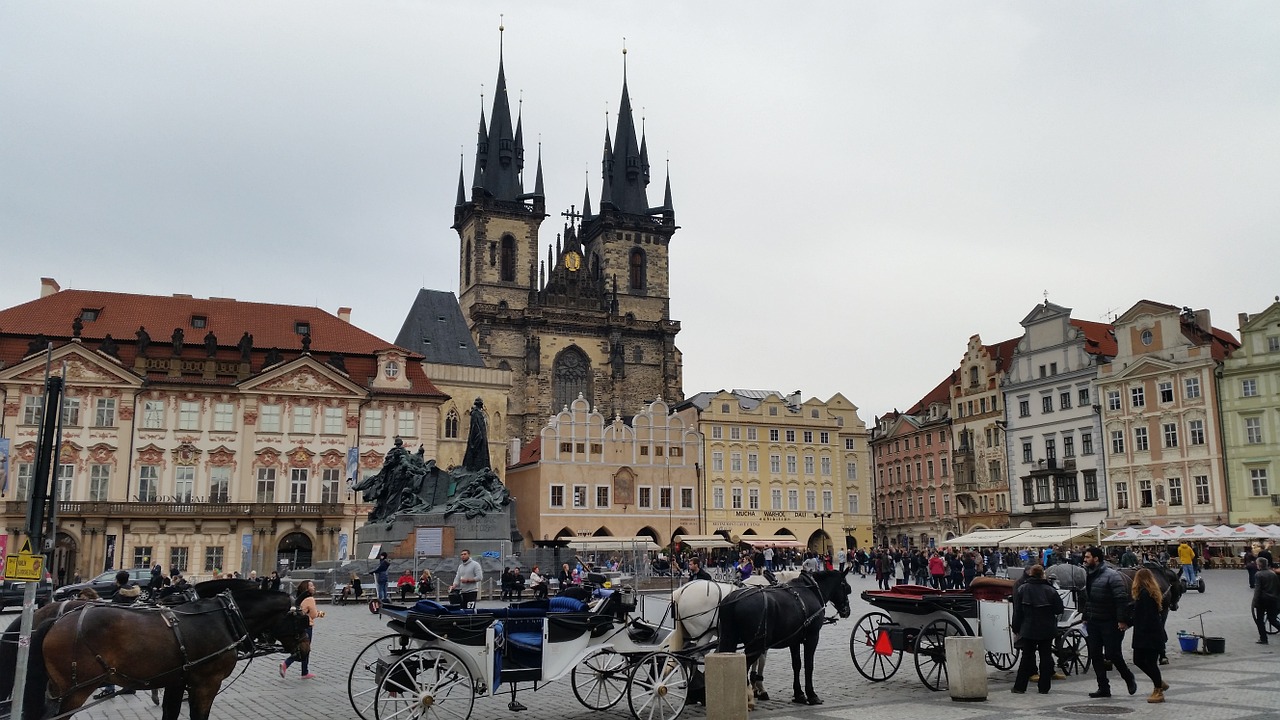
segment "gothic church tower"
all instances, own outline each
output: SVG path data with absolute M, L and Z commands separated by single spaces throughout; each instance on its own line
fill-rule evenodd
M 636 132 L 625 73 L 616 129 L 612 137 L 606 131 L 599 210 L 593 214 L 588 190 L 581 209 L 566 211 L 567 223 L 540 259 L 539 227 L 547 216 L 539 150 L 533 192 L 525 192 L 522 116 L 512 123 L 503 58 L 500 54 L 497 88 L 488 122 L 481 113 L 475 161 L 469 195 L 460 169 L 453 228 L 459 233 L 459 305 L 487 366 L 511 370 L 513 382 L 507 414 L 509 436 L 532 441 L 550 417 L 582 394 L 600 413 L 630 417 L 657 398 L 671 404 L 683 399 L 681 357 L 674 341 L 681 325 L 670 318 L 668 247 L 676 228 L 668 176 L 662 205 L 650 208 L 647 197 L 650 169 L 646 137 Z

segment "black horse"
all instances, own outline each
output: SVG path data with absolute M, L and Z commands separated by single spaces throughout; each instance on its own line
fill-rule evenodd
M 823 571 L 812 574 L 806 573 L 786 584 L 766 587 L 748 587 L 736 590 L 725 597 L 719 604 L 719 652 L 735 652 L 738 646 L 743 646 L 748 668 L 770 648 L 790 648 L 793 667 L 793 702 L 814 705 L 822 704 L 812 685 L 814 656 L 821 628 L 825 623 L 825 609 L 828 602 L 834 605 L 841 618 L 850 616 L 849 596 L 851 592 L 843 573 L 836 571 Z M 800 650 L 802 644 L 804 648 L 805 683 L 803 689 L 800 682 L 801 659 Z

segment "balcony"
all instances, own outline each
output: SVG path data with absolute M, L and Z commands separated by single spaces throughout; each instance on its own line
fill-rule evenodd
M 956 493 L 977 493 L 979 488 L 978 483 L 975 479 L 967 478 L 963 480 L 959 479 L 954 480 L 953 488 Z
M 157 503 L 108 501 L 96 502 L 58 502 L 57 514 L 59 518 L 129 518 L 152 517 L 169 519 L 186 517 L 207 519 L 243 517 L 291 519 L 305 517 L 341 517 L 344 513 L 344 505 L 339 503 Z M 5 502 L 3 515 L 25 517 L 27 512 L 27 502 Z

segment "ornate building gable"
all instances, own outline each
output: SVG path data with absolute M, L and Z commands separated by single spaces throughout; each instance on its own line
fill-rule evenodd
M 136 456 L 135 465 L 154 465 L 161 466 L 162 470 L 166 465 L 166 451 L 162 448 L 154 444 L 149 444 L 138 449 Z
M 367 393 L 366 389 L 346 378 L 336 371 L 308 356 L 302 356 L 293 361 L 270 369 L 266 372 L 250 378 L 240 384 L 241 390 L 247 393 L 261 393 L 324 396 L 364 397 Z
M 124 385 L 140 388 L 143 379 L 132 372 L 121 367 L 111 358 L 85 348 L 79 342 L 70 342 L 54 348 L 52 355 L 52 367 L 56 375 L 62 363 L 66 363 L 66 379 L 69 385 L 88 386 Z M 44 353 L 39 353 L 0 371 L 0 383 L 43 383 L 47 358 Z

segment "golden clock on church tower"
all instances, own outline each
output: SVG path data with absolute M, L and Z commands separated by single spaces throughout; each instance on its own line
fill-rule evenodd
M 565 265 L 568 270 L 572 272 L 576 272 L 581 268 L 582 262 L 582 256 L 575 251 L 570 251 L 565 256 Z

